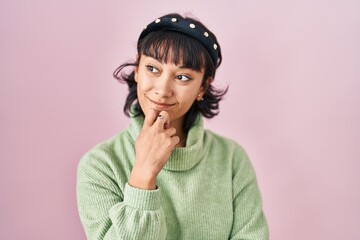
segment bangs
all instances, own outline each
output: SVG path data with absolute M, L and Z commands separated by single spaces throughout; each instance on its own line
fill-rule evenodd
M 192 69 L 196 71 L 200 71 L 205 68 L 206 64 L 206 58 L 211 57 L 207 51 L 198 40 L 195 39 L 190 36 L 178 32 L 172 31 L 156 31 L 150 33 L 143 39 L 139 42 L 138 47 L 138 53 L 142 54 L 146 56 L 151 57 L 160 61 L 164 63 L 168 63 L 170 62 L 176 65 L 181 65 L 187 68 Z

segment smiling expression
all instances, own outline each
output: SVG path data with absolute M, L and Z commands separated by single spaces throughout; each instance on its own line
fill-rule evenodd
M 168 112 L 170 116 L 171 126 L 175 123 L 182 124 L 185 115 L 196 99 L 200 100 L 204 93 L 204 89 L 201 85 L 205 71 L 197 71 L 180 65 L 176 65 L 173 63 L 165 63 L 151 57 L 141 55 L 138 67 L 135 68 L 135 80 L 137 83 L 137 95 L 139 103 L 145 115 L 152 108 L 159 112 L 164 110 Z

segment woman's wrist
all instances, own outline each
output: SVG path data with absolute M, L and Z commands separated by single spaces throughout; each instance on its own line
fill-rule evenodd
M 145 190 L 155 190 L 156 188 L 156 175 L 155 175 L 148 171 L 145 171 L 135 166 L 134 166 L 132 170 L 130 175 L 128 184 L 133 187 Z

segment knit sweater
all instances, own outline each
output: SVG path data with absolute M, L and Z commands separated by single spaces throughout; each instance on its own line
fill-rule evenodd
M 262 202 L 254 170 L 243 148 L 232 140 L 224 138 L 208 130 L 204 130 L 201 116 L 188 133 L 186 147 L 174 149 L 169 159 L 157 177 L 157 190 L 144 190 L 133 187 L 128 184 L 129 176 L 135 161 L 135 150 L 134 143 L 142 127 L 144 119 L 140 116 L 132 119 L 131 125 L 124 131 L 97 145 L 83 155 L 78 165 L 77 188 L 77 199 L 79 215 L 88 240 L 103 239 L 111 240 L 120 239 L 142 239 L 146 240 L 181 239 L 193 240 L 200 239 L 229 239 L 264 240 L 268 239 L 268 228 L 262 208 Z

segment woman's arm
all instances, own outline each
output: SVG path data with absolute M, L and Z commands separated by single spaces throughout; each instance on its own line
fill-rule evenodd
M 77 186 L 78 206 L 81 220 L 88 239 L 166 239 L 166 226 L 164 213 L 160 205 L 161 190 L 156 187 L 156 177 L 168 159 L 175 146 L 179 141 L 179 137 L 175 136 L 176 128 L 168 127 L 170 123 L 168 114 L 165 110 L 159 114 L 151 108 L 145 118 L 143 127 L 135 143 L 135 162 L 128 179 L 124 176 L 121 184 L 114 177 L 114 170 L 108 163 L 115 161 L 115 157 L 107 154 L 105 150 L 98 149 L 89 154 L 85 155 L 81 160 L 78 169 L 78 179 Z M 122 166 L 120 161 L 113 165 Z
M 111 169 L 103 159 L 104 153 L 94 153 L 85 155 L 81 160 L 78 168 L 77 189 L 77 200 L 80 217 L 82 223 L 88 240 L 92 240 L 107 239 L 107 240 L 132 239 L 166 239 L 166 226 L 164 213 L 160 205 L 160 194 L 161 189 L 151 190 L 143 190 L 132 187 L 126 183 L 121 190 L 114 178 Z
M 230 238 L 232 240 L 269 240 L 269 232 L 267 223 L 263 211 L 261 194 L 258 186 L 254 169 L 244 150 L 243 149 L 241 154 L 237 156 L 239 161 L 235 164 L 233 182 L 233 200 L 234 218 L 232 230 Z

